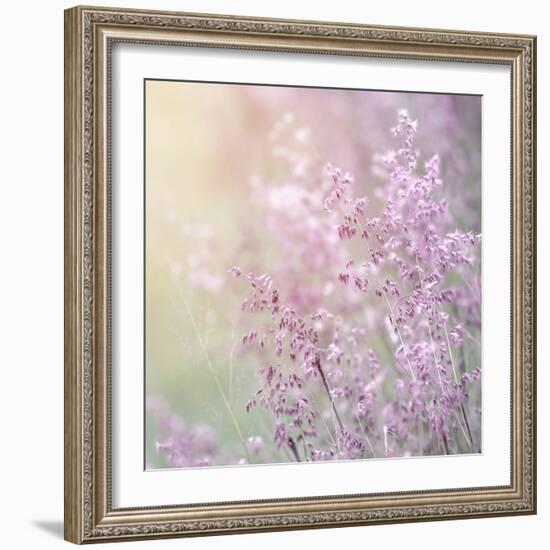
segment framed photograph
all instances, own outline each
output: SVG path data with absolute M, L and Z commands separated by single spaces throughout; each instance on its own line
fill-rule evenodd
M 77 7 L 65 11 L 65 539 L 77 543 L 528 514 L 536 512 L 535 109 L 536 38 L 531 36 L 99 8 Z

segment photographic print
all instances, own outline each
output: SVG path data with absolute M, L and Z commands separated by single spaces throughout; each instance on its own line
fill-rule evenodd
M 64 389 L 65 539 L 77 543 L 151 539 L 534 514 L 536 509 L 536 36 L 78 6 L 65 11 L 65 304 Z
M 146 469 L 156 469 L 456 455 L 482 453 L 481 112 L 481 96 L 159 80 L 145 80 L 145 383 Z

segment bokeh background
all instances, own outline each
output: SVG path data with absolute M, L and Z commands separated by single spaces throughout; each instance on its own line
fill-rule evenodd
M 146 81 L 146 399 L 146 464 L 149 469 L 169 467 L 165 456 L 156 448 L 160 436 L 159 411 L 170 411 L 182 424 L 211 435 L 229 465 L 242 454 L 232 418 L 227 414 L 226 397 L 245 438 L 260 435 L 268 441 L 272 436 L 272 420 L 267 412 L 257 408 L 253 415 L 245 413 L 245 404 L 257 388 L 257 357 L 242 351 L 241 339 L 247 325 L 239 309 L 244 294 L 237 292 L 228 270 L 234 265 L 273 271 L 285 250 L 266 228 L 266 212 L 256 191 L 259 183 L 279 189 L 288 181 L 307 178 L 313 186 L 328 162 L 354 174 L 363 193 L 375 197 L 383 177 L 377 167 L 380 156 L 396 145 L 390 132 L 400 109 L 406 109 L 418 123 L 416 144 L 424 160 L 438 153 L 451 214 L 459 230 L 481 232 L 481 97 L 470 96 L 355 90 L 343 90 L 184 82 Z M 278 201 L 276 193 L 265 200 Z M 283 454 L 273 460 L 286 460 Z

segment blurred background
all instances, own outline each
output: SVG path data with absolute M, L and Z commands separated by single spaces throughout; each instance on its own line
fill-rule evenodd
M 159 448 L 168 419 L 178 429 L 192 432 L 191 440 L 216 449 L 219 464 L 236 464 L 243 455 L 235 423 L 245 438 L 271 439 L 273 420 L 261 408 L 248 415 L 244 407 L 259 386 L 255 372 L 260 365 L 257 355 L 242 350 L 241 338 L 250 329 L 250 321 L 240 309 L 248 290 L 234 281 L 228 271 L 234 265 L 260 272 L 276 273 L 282 263 L 299 261 L 289 257 L 289 240 L 299 239 L 299 234 L 281 234 L 280 223 L 296 205 L 287 191 L 297 181 L 310 190 L 322 185 L 324 169 L 328 162 L 354 174 L 360 193 L 373 198 L 374 207 L 383 176 L 379 168 L 380 157 L 396 145 L 389 129 L 395 125 L 399 109 L 406 109 L 419 124 L 415 143 L 423 161 L 438 153 L 450 213 L 458 230 L 481 232 L 481 97 L 469 96 L 182 82 L 146 81 L 146 465 L 152 469 L 173 466 Z M 304 281 L 314 280 L 323 267 L 322 261 L 316 268 L 299 274 Z M 272 461 L 285 461 L 283 455 L 270 457 Z M 319 304 L 312 295 L 310 309 Z

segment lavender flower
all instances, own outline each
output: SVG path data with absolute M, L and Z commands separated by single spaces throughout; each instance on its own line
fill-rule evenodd
M 462 356 L 464 321 L 479 309 L 479 296 L 460 281 L 474 278 L 473 288 L 479 288 L 479 235 L 452 227 L 437 154 L 426 161 L 422 172 L 418 170 L 420 154 L 414 147 L 417 125 L 403 109 L 392 132 L 399 145 L 382 158 L 387 181 L 373 209 L 367 196 L 356 197 L 354 176 L 328 164 L 328 185 L 320 188 L 326 194 L 319 198 L 319 189 L 307 191 L 298 187 L 300 211 L 278 228 L 280 234 L 300 236 L 300 242 L 326 243 L 328 283 L 341 286 L 341 294 L 328 298 L 307 291 L 307 282 L 295 279 L 295 267 L 308 261 L 308 252 L 301 255 L 302 263 L 282 263 L 276 279 L 286 282 L 286 297 L 270 275 L 246 274 L 252 294 L 243 301 L 242 309 L 263 317 L 262 334 L 255 328 L 242 337 L 245 344 L 261 343 L 260 359 L 267 364 L 258 370 L 262 385 L 247 406 L 249 413 L 259 404 L 274 415 L 274 444 L 296 460 L 348 459 L 381 456 L 398 456 L 480 451 L 479 425 L 474 435 L 467 409 L 466 385 L 478 379 L 480 370 L 468 374 Z M 388 324 L 383 367 L 368 342 L 371 330 Z M 304 228 L 304 204 L 315 221 Z M 378 317 L 378 321 L 366 322 L 360 318 L 365 311 Z M 323 210 L 333 229 L 318 217 Z M 457 308 L 461 309 L 459 321 L 452 320 Z M 287 241 L 295 248 L 297 240 Z M 339 259 L 342 268 L 334 269 Z

